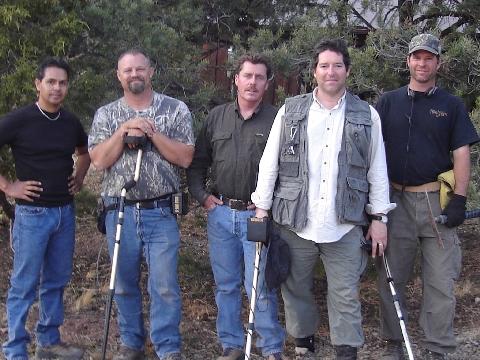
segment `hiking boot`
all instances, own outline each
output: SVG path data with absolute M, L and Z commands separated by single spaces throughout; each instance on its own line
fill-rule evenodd
M 347 345 L 335 345 L 334 347 L 336 355 L 336 359 L 339 360 L 356 360 L 357 358 L 357 349 L 358 348 Z
M 55 359 L 70 360 L 81 360 L 84 354 L 84 350 L 78 347 L 64 343 L 59 343 L 57 344 L 43 347 L 41 346 L 37 346 L 35 356 L 35 360 L 51 360 Z
M 396 340 L 388 340 L 384 341 L 384 350 L 382 354 L 381 360 L 405 360 L 402 341 Z
M 217 360 L 240 360 L 244 358 L 244 354 L 242 350 L 238 349 L 230 348 L 226 348 L 223 352 L 222 356 L 218 357 Z
M 424 352 L 422 360 L 442 360 L 447 359 L 446 354 L 442 353 L 435 352 L 427 349 Z
M 304 347 L 295 347 L 295 360 L 316 360 L 315 353 L 309 350 L 308 348 Z
M 288 357 L 287 357 L 281 353 L 274 353 L 276 354 L 271 354 L 266 357 L 265 359 L 268 360 L 289 360 Z
M 143 350 L 133 349 L 128 347 L 124 345 L 121 345 L 119 350 L 118 353 L 113 356 L 113 360 L 143 360 L 144 358 L 144 352 Z
M 174 353 L 170 353 L 166 355 L 166 356 L 161 359 L 163 360 L 182 360 L 181 355 L 180 353 L 176 352 Z

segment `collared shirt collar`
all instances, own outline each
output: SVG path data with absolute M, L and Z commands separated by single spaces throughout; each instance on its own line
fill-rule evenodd
M 335 110 L 339 108 L 344 104 L 346 96 L 346 89 L 340 99 L 338 101 L 336 105 L 331 109 L 326 109 L 326 107 L 321 104 L 316 97 L 316 94 L 318 90 L 318 87 L 317 87 L 313 90 L 312 94 L 314 102 L 315 102 L 319 105 L 321 109 L 330 110 Z
M 261 110 L 263 106 L 263 100 L 262 100 L 249 118 L 243 120 L 247 120 L 255 117 Z M 243 118 L 240 111 L 238 103 L 238 99 L 237 98 L 234 102 L 234 107 L 237 114 L 240 118 Z

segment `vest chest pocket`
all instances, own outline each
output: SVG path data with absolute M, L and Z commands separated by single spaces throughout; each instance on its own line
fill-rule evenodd
M 284 137 L 284 141 L 281 150 L 279 162 L 279 175 L 297 177 L 299 173 L 300 151 L 299 147 L 300 141 L 300 128 L 298 122 L 299 118 L 295 117 L 294 119 L 286 119 L 285 122 Z
M 355 166 L 363 168 L 367 168 L 367 154 L 363 152 L 368 150 L 368 142 L 363 126 L 358 126 L 358 124 L 355 128 L 350 130 L 348 136 L 349 141 L 347 143 L 347 160 L 349 164 Z

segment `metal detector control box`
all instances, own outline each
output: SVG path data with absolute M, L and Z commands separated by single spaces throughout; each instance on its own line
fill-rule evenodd
M 247 220 L 247 240 L 255 242 L 268 243 L 269 219 L 267 218 L 260 218 L 252 217 Z

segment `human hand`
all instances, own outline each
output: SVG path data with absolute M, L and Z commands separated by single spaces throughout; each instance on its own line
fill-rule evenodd
M 445 225 L 450 228 L 459 226 L 463 223 L 465 219 L 466 203 L 466 197 L 458 194 L 454 194 L 450 200 L 442 213 L 442 214 L 447 216 L 447 220 Z
M 75 195 L 77 193 L 81 190 L 83 184 L 83 180 L 82 180 L 78 178 L 73 174 L 69 176 L 68 181 L 68 188 L 69 192 L 71 195 Z
M 258 206 L 255 210 L 255 217 L 258 218 L 263 218 L 268 217 L 268 211 L 264 209 L 258 208 Z
M 203 204 L 203 206 L 207 211 L 211 211 L 212 210 L 218 205 L 223 205 L 223 201 L 214 196 L 215 195 L 210 194 L 205 200 Z
M 5 190 L 5 194 L 13 198 L 25 200 L 31 202 L 33 202 L 36 197 L 37 199 L 40 195 L 39 193 L 43 191 L 43 188 L 41 186 L 41 182 L 32 180 L 26 181 L 21 181 L 17 180 L 12 183 L 8 184 Z
M 151 118 L 139 117 L 134 117 L 122 124 L 122 126 L 124 133 L 131 134 L 135 133 L 136 134 L 141 133 L 141 136 L 147 135 L 150 139 L 156 131 L 155 124 Z M 134 132 L 129 132 L 132 130 L 138 130 Z M 134 136 L 140 136 L 139 134 Z M 132 136 L 134 135 L 129 135 Z
M 385 224 L 380 221 L 376 220 L 372 220 L 365 238 L 367 241 L 371 239 L 372 245 L 372 258 L 376 258 L 376 255 L 383 256 L 384 253 L 387 246 L 388 239 L 387 236 L 387 228 L 386 224 Z

